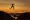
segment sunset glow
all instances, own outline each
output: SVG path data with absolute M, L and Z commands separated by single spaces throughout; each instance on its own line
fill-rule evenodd
M 26 2 L 18 2 L 18 1 L 12 1 L 12 0 L 10 0 L 9 1 L 7 0 L 7 1 L 0 1 L 0 12 L 1 10 L 7 12 L 7 13 L 24 13 L 24 12 L 30 12 L 30 2 L 28 2 L 26 3 Z M 13 8 L 11 8 L 11 4 L 14 3 L 14 9 Z M 11 8 L 11 9 L 10 8 Z

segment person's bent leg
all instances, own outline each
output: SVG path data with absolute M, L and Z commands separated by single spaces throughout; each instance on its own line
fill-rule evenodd
M 14 10 L 14 7 L 13 8 Z

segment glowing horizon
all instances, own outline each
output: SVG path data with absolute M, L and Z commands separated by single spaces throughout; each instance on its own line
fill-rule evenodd
M 20 12 L 21 13 L 21 12 L 30 12 L 30 0 L 25 0 L 23 1 L 23 0 L 0 0 L 0 10 L 6 11 L 4 11 L 9 13 L 11 12 L 12 13 L 12 12 Z M 14 3 L 14 9 L 9 9 L 11 6 L 12 3 Z M 27 1 L 25 2 L 25 1 Z M 15 9 L 15 10 L 14 10 Z

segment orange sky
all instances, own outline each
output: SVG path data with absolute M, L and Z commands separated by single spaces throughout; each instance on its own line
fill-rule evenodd
M 28 0 L 29 1 L 25 0 L 24 2 L 21 0 L 20 1 L 16 0 L 17 1 L 11 0 L 0 0 L 0 10 L 2 10 L 9 13 L 12 12 L 10 13 L 15 12 L 13 13 L 18 12 L 18 13 L 25 12 L 30 12 L 30 1 Z M 10 8 L 12 3 L 14 3 L 14 5 L 15 9 L 8 9 Z M 26 1 L 26 2 L 25 3 L 25 1 Z
M 30 6 L 29 8 L 25 7 L 22 7 L 18 8 L 20 7 L 16 7 L 13 9 L 9 9 L 9 5 L 8 7 L 2 7 L 4 6 L 0 7 L 0 10 L 10 13 L 14 13 L 19 12 L 17 13 L 22 13 L 28 11 L 26 12 L 30 12 Z

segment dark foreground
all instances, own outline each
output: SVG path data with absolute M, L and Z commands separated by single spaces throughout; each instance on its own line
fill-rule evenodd
M 16 19 L 14 19 L 10 16 L 11 14 L 10 15 L 7 13 L 3 11 L 0 11 L 0 20 L 14 20 Z M 17 20 L 30 20 L 30 12 L 24 12 L 26 13 L 19 14 L 18 19 Z M 4 13 L 5 13 L 5 14 L 4 15 Z

